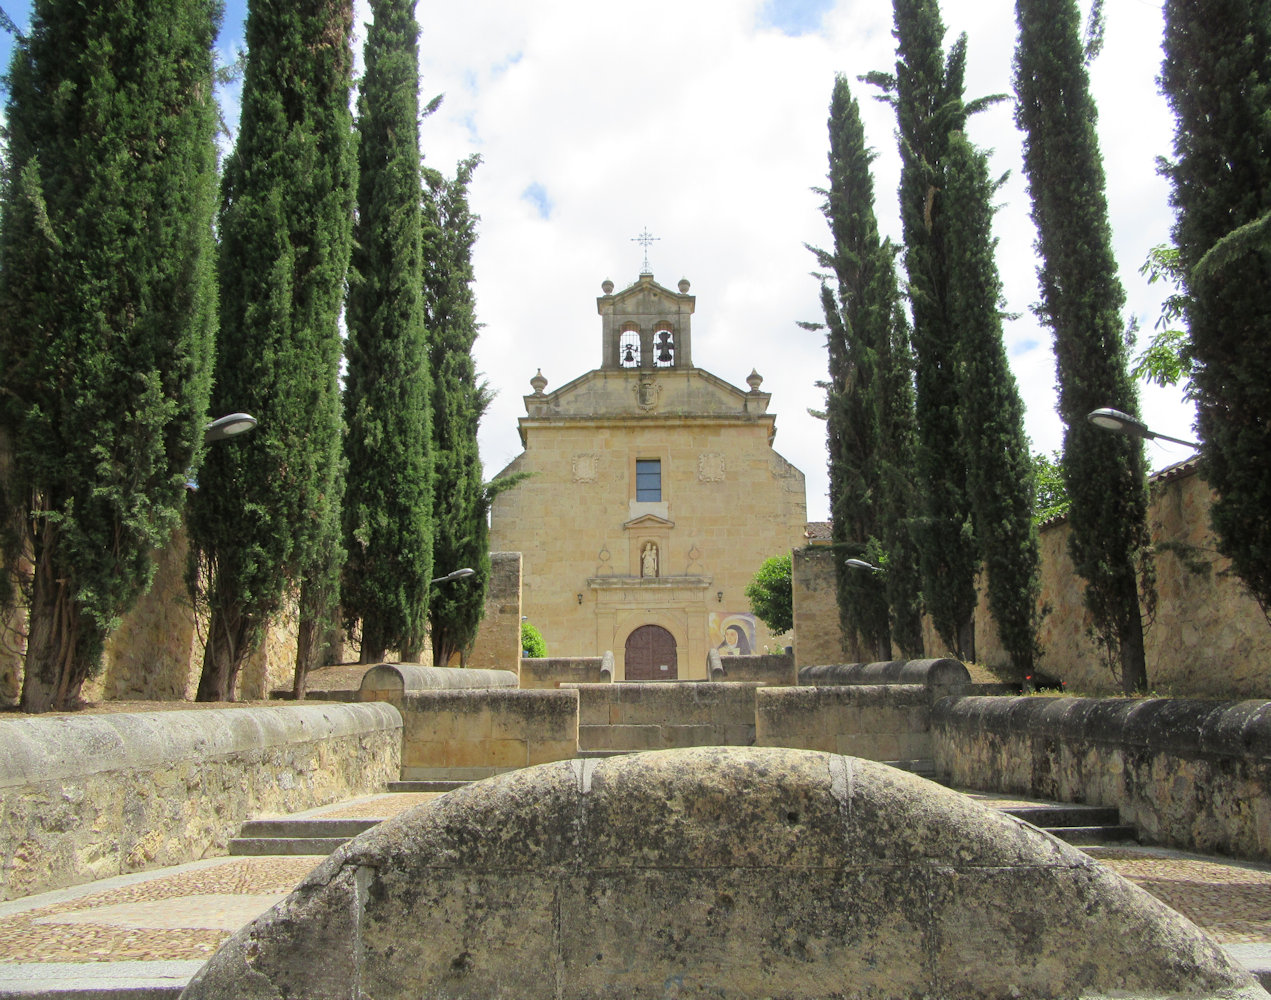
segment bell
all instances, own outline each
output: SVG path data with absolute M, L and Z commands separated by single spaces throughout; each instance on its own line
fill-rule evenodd
M 632 348 L 628 345 L 623 361 L 627 364 L 633 364 L 635 360 Z

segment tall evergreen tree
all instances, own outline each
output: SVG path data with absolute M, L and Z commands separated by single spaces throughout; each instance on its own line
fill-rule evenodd
M 348 333 L 345 402 L 349 470 L 343 529 L 349 556 L 344 569 L 343 604 L 346 619 L 361 622 L 361 662 L 379 661 L 391 647 L 413 660 L 424 630 L 433 556 L 433 517 L 431 388 L 423 277 L 417 35 L 413 0 L 374 0 L 366 47 L 366 71 L 359 100 L 359 147 L 358 218 L 347 311 Z
M 288 4 L 251 0 L 246 24 L 247 54 L 238 142 L 225 167 L 219 218 L 221 313 L 213 402 L 217 410 L 248 410 L 260 419 L 260 427 L 234 447 L 210 451 L 191 509 L 192 556 L 204 575 L 211 616 L 197 698 L 204 701 L 231 698 L 240 667 L 260 642 L 268 618 L 279 609 L 287 589 L 318 565 L 321 546 L 329 543 L 330 507 L 338 502 L 339 464 L 333 460 L 332 434 L 338 436 L 339 317 L 350 250 L 356 165 L 350 112 L 352 0 L 299 0 Z
M 960 36 L 946 55 L 943 49 L 944 28 L 936 0 L 893 0 L 897 59 L 895 74 L 871 73 L 866 77 L 896 110 L 902 166 L 899 195 L 913 323 L 912 339 L 916 365 L 917 470 L 925 507 L 916 529 L 921 558 L 924 602 L 938 632 L 960 658 L 974 659 L 975 579 L 979 564 L 962 444 L 963 424 L 958 365 L 958 331 L 948 313 L 949 273 L 945 215 L 952 210 L 946 192 L 945 163 L 952 135 L 963 131 L 967 117 L 998 98 L 963 100 L 966 51 L 966 36 Z
M 18 41 L 9 78 L 6 167 L 0 213 L 0 418 L 14 456 L 7 485 L 8 500 L 20 509 L 25 552 L 33 567 L 29 588 L 29 634 L 21 706 L 28 711 L 74 707 L 84 680 L 97 668 L 107 634 L 153 579 L 152 550 L 166 543 L 184 502 L 186 478 L 199 450 L 207 409 L 215 303 L 211 220 L 216 198 L 212 46 L 221 9 L 215 0 L 117 0 L 107 5 L 35 0 L 30 33 Z
M 1271 342 L 1271 108 L 1271 1 L 1257 0 L 1167 0 L 1162 87 L 1176 114 L 1175 159 L 1168 167 L 1177 219 L 1173 235 L 1186 277 L 1186 316 L 1190 331 L 1202 456 L 1202 474 L 1219 494 L 1211 511 L 1219 547 L 1265 610 L 1271 607 L 1271 422 L 1271 361 L 1264 347 Z
M 432 415 L 437 521 L 433 542 L 433 564 L 441 574 L 465 567 L 475 569 L 475 576 L 434 587 L 429 604 L 430 632 L 434 662 L 442 666 L 471 646 L 483 614 L 489 576 L 488 515 L 492 489 L 484 483 L 477 442 L 478 425 L 491 399 L 486 385 L 478 380 L 472 350 L 479 328 L 476 318 L 471 257 L 478 219 L 469 211 L 467 188 L 479 159 L 475 156 L 459 163 L 454 179 L 445 179 L 437 171 L 427 170 L 424 209 L 425 281 L 431 366 L 435 380 Z
M 889 466 L 903 465 L 911 456 L 911 440 L 896 430 L 912 421 L 912 397 L 907 395 L 909 372 L 904 356 L 894 351 L 896 322 L 902 319 L 891 248 L 880 240 L 874 209 L 873 183 L 869 167 L 874 155 L 867 149 L 858 107 L 845 77 L 837 77 L 830 106 L 829 186 L 823 208 L 833 236 L 833 251 L 814 251 L 822 267 L 832 268 L 838 294 L 825 282 L 822 287 L 830 376 L 826 410 L 833 537 L 841 554 L 887 564 L 887 578 L 877 579 L 847 567 L 843 558 L 836 559 L 840 619 L 846 631 L 860 635 L 872 657 L 890 658 L 893 619 L 914 609 L 917 586 L 889 616 L 889 575 L 905 573 L 898 561 L 912 555 L 912 547 L 902 547 L 893 558 L 892 543 L 907 536 L 909 510 L 891 486 L 908 478 L 908 468 L 899 478 L 889 473 Z M 902 411 L 891 410 L 889 396 L 900 388 Z M 901 621 L 899 631 L 908 640 L 913 624 Z
M 1031 457 L 1024 427 L 1024 409 L 1003 343 L 1001 318 L 1002 288 L 994 253 L 997 241 L 992 237 L 993 197 L 998 186 L 990 182 L 987 159 L 962 133 L 952 136 L 945 160 L 945 198 L 957 209 L 946 212 L 946 249 L 949 268 L 948 317 L 958 334 L 960 400 L 967 418 L 963 420 L 963 445 L 967 460 L 967 482 L 976 536 L 986 572 L 989 603 L 1002 643 L 1020 677 L 1031 673 L 1039 651 L 1037 635 L 1040 582 L 1038 540 L 1033 515 L 1035 501 Z
M 1024 161 L 1039 239 L 1041 300 L 1039 314 L 1055 333 L 1060 415 L 1065 425 L 1062 469 L 1069 500 L 1070 551 L 1076 570 L 1087 581 L 1086 600 L 1096 630 L 1119 668 L 1126 693 L 1147 687 L 1137 572 L 1147 547 L 1145 466 L 1141 441 L 1097 429 L 1086 421 L 1090 411 L 1109 406 L 1135 414 L 1138 393 L 1127 372 L 1127 351 L 1120 313 L 1124 297 L 1111 247 L 1102 161 L 1095 129 L 1097 113 L 1089 88 L 1075 0 L 1017 0 L 1018 42 L 1015 73 L 1018 124 L 1025 134 Z

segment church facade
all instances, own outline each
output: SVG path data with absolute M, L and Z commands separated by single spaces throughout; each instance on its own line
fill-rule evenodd
M 804 475 L 772 448 L 776 427 L 760 375 L 752 371 L 745 391 L 693 364 L 691 320 L 696 303 L 684 279 L 673 292 L 643 272 L 634 285 L 615 293 L 613 282 L 605 281 L 597 304 L 601 322 L 602 365 L 550 392 L 540 370 L 532 379 L 519 429 L 524 451 L 498 475 L 529 473 L 528 478 L 495 499 L 491 514 L 490 550 L 523 553 L 523 614 L 540 629 L 552 656 L 594 656 L 613 651 L 616 680 L 705 679 L 709 648 L 724 655 L 757 652 L 784 644 L 751 615 L 744 590 L 763 561 L 804 544 L 806 504 Z

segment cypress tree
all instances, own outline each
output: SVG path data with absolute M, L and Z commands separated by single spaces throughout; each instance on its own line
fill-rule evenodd
M 434 663 L 442 665 L 471 646 L 483 614 L 490 569 L 487 519 L 492 490 L 484 482 L 477 442 L 478 425 L 491 399 L 486 384 L 478 381 L 472 349 L 480 327 L 476 320 L 471 257 L 479 219 L 469 211 L 467 189 L 480 158 L 474 156 L 458 164 L 455 177 L 447 180 L 437 171 L 427 170 L 424 204 L 425 285 L 431 366 L 435 379 L 432 418 L 437 520 L 433 541 L 433 564 L 440 574 L 466 567 L 476 570 L 474 576 L 434 587 L 429 601 L 429 619 Z
M 968 418 L 963 421 L 968 490 L 977 541 L 985 566 L 990 607 L 1003 644 L 1019 676 L 1031 675 L 1037 655 L 1038 598 L 1040 589 L 1038 540 L 1032 514 L 1035 504 L 1032 463 L 1023 421 L 1024 410 L 1003 344 L 1001 319 L 1002 289 L 994 254 L 992 199 L 998 186 L 989 180 L 987 158 L 961 134 L 952 136 L 945 163 L 946 199 L 957 208 L 946 213 L 946 249 L 949 265 L 948 315 L 953 328 L 959 331 L 959 369 L 962 406 Z
M 845 77 L 836 78 L 830 109 L 829 186 L 823 208 L 833 236 L 833 252 L 814 250 L 820 264 L 833 270 L 838 295 L 823 281 L 821 296 L 827 336 L 830 376 L 827 401 L 827 428 L 833 537 L 840 554 L 886 564 L 887 576 L 881 580 L 846 567 L 844 557 L 836 560 L 840 618 L 846 632 L 859 634 L 873 657 L 890 658 L 893 617 L 913 612 L 918 588 L 911 572 L 906 583 L 914 589 L 888 614 L 892 575 L 904 577 L 903 558 L 912 563 L 912 549 L 903 547 L 893 555 L 892 546 L 907 534 L 905 503 L 892 487 L 907 477 L 890 475 L 888 465 L 903 465 L 911 456 L 911 440 L 896 430 L 912 421 L 912 398 L 906 394 L 909 368 L 893 349 L 897 320 L 901 320 L 892 251 L 879 239 L 870 166 L 874 155 L 867 149 L 859 109 Z M 914 623 L 920 616 L 910 615 L 914 621 L 897 623 L 908 646 Z M 900 389 L 898 413 L 890 407 Z
M 339 317 L 351 241 L 355 171 L 349 98 L 351 85 L 351 0 L 302 0 L 288 4 L 251 0 L 246 24 L 247 54 L 238 142 L 225 167 L 219 216 L 221 313 L 213 403 L 217 410 L 249 410 L 261 420 L 256 431 L 234 446 L 210 451 L 191 510 L 192 558 L 203 576 L 210 615 L 198 700 L 231 698 L 240 667 L 260 641 L 268 618 L 280 608 L 287 590 L 317 566 L 340 483 L 331 437 L 338 434 Z
M 1264 347 L 1271 342 L 1271 101 L 1271 3 L 1266 0 L 1166 0 L 1165 61 L 1160 81 L 1176 115 L 1175 160 L 1167 166 L 1177 215 L 1173 236 L 1186 277 L 1186 314 L 1196 368 L 1194 373 L 1203 475 L 1218 493 L 1211 514 L 1219 547 L 1265 610 L 1271 605 L 1271 411 L 1271 361 Z
M 22 546 L 33 567 L 29 584 L 29 632 L 21 707 L 28 712 L 75 706 L 84 679 L 96 670 L 107 634 L 153 579 L 152 555 L 177 523 L 206 419 L 215 307 L 211 219 L 216 199 L 212 46 L 221 6 L 213 0 L 118 0 L 107 5 L 35 0 L 30 34 L 18 40 L 9 78 L 6 167 L 0 209 L 0 416 L 13 456 L 5 492 L 20 513 Z
M 346 621 L 361 621 L 361 662 L 381 660 L 390 647 L 415 660 L 424 630 L 433 556 L 433 500 L 430 416 L 431 388 L 423 279 L 417 35 L 413 0 L 375 0 L 366 46 L 366 70 L 359 99 L 359 147 L 358 218 L 347 311 L 348 335 L 345 401 L 349 471 L 344 514 L 344 535 L 349 557 L 344 569 L 343 604 Z
M 963 420 L 957 331 L 948 314 L 949 267 L 945 215 L 952 210 L 946 192 L 945 161 L 952 135 L 962 131 L 968 116 L 998 98 L 963 102 L 966 40 L 962 35 L 945 55 L 943 48 L 944 29 L 936 0 L 893 0 L 897 59 L 895 74 L 871 73 L 866 76 L 896 110 L 902 167 L 899 194 L 913 326 L 917 455 L 916 468 L 924 500 L 923 514 L 915 523 L 915 537 L 919 545 L 925 605 L 939 634 L 960 658 L 974 659 L 973 616 L 976 604 L 977 549 L 962 446 Z
M 1125 692 L 1143 690 L 1147 684 L 1137 572 L 1147 547 L 1145 466 L 1141 441 L 1100 430 L 1087 422 L 1089 412 L 1108 405 L 1132 414 L 1137 410 L 1137 390 L 1127 373 L 1125 340 L 1120 314 L 1125 295 L 1117 277 L 1107 213 L 1104 172 L 1095 129 L 1097 112 L 1089 91 L 1077 8 L 1073 0 L 1017 0 L 1018 42 L 1015 71 L 1017 123 L 1024 132 L 1024 164 L 1039 238 L 1041 302 L 1038 315 L 1054 330 L 1059 392 L 1058 410 L 1065 425 L 1062 470 L 1069 500 L 1070 551 L 1076 570 L 1087 582 L 1085 600 L 1098 635 L 1119 667 Z

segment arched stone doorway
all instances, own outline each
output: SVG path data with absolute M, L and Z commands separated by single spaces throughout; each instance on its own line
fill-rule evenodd
M 636 629 L 628 636 L 625 647 L 625 679 L 629 681 L 638 680 L 677 680 L 677 659 L 675 638 L 669 631 L 657 625 L 645 625 Z

